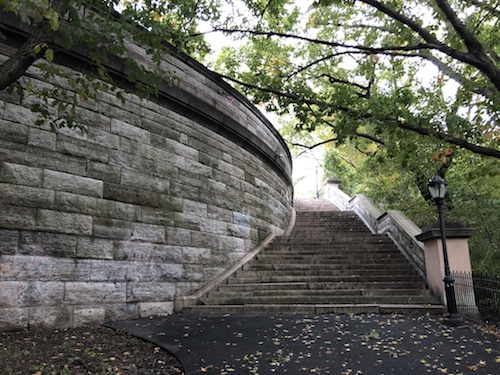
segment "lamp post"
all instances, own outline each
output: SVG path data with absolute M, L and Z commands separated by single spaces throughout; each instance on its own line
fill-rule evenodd
M 438 208 L 439 222 L 441 235 L 443 256 L 444 260 L 444 267 L 445 275 L 443 280 L 445 285 L 445 291 L 448 315 L 445 318 L 445 323 L 452 325 L 457 325 L 462 324 L 464 320 L 459 313 L 457 307 L 454 286 L 454 279 L 451 274 L 450 269 L 446 244 L 446 238 L 444 221 L 443 216 L 443 203 L 447 190 L 447 183 L 441 176 L 435 176 L 428 181 L 428 189 Z

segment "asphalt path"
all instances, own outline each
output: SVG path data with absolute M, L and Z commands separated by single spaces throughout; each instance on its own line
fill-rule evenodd
M 112 328 L 124 330 L 134 335 L 148 340 L 170 351 L 180 359 L 187 375 L 202 374 L 233 375 L 254 374 L 266 375 L 275 374 L 295 374 L 421 375 L 425 374 L 500 375 L 500 337 L 486 330 L 468 325 L 452 327 L 443 324 L 440 316 L 364 315 L 242 315 L 207 316 L 179 314 L 171 316 L 124 321 L 108 324 Z

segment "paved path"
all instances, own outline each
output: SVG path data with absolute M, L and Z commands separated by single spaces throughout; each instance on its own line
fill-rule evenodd
M 352 374 L 375 375 L 472 374 L 476 375 L 489 374 L 500 375 L 500 338 L 468 326 L 454 327 L 443 326 L 437 316 L 365 315 L 243 315 L 205 316 L 180 314 L 162 318 L 143 319 L 111 323 L 111 327 L 124 330 L 151 341 L 175 354 L 185 367 L 186 375 L 201 374 L 258 374 L 262 375 L 281 374 Z

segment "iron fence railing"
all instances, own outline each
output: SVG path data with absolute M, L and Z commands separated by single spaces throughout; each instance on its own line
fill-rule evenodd
M 457 303 L 457 307 L 460 313 L 464 318 L 477 323 L 495 326 L 500 328 L 500 277 L 485 274 L 473 273 L 473 274 L 462 272 L 453 272 L 452 275 L 455 280 L 455 291 Z

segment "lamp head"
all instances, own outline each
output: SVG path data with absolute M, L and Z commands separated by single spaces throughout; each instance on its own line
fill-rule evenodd
M 447 182 L 441 177 L 437 175 L 430 179 L 427 186 L 430 193 L 430 194 L 434 200 L 438 199 L 442 199 L 445 197 L 447 190 Z

